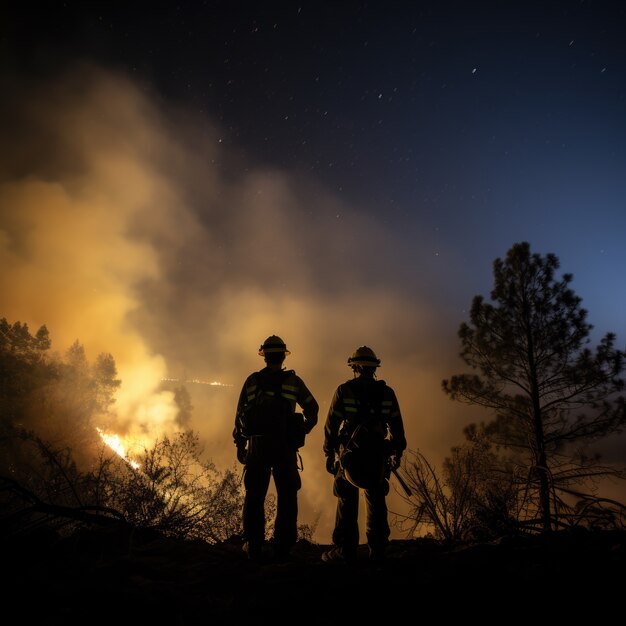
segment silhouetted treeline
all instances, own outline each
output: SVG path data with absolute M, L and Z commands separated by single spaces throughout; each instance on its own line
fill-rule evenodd
M 152 448 L 143 450 L 131 464 L 105 445 L 97 429 L 109 426 L 116 391 L 120 384 L 113 356 L 101 353 L 93 364 L 88 362 L 83 347 L 76 341 L 63 357 L 52 353 L 49 334 L 45 325 L 32 335 L 27 325 L 19 322 L 11 324 L 4 318 L 0 321 L 0 474 L 2 478 L 1 522 L 4 532 L 21 532 L 42 523 L 55 523 L 59 528 L 116 518 L 135 526 L 152 528 L 173 536 L 204 539 L 209 542 L 220 541 L 238 532 L 240 520 L 241 492 L 238 476 L 232 471 L 221 471 L 202 458 L 201 446 L 193 433 L 184 431 L 157 441 Z M 187 393 L 180 388 L 175 395 L 185 416 L 190 410 Z

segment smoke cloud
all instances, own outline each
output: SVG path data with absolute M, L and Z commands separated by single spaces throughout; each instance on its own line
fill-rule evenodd
M 303 463 L 300 522 L 319 522 L 316 539 L 328 543 L 334 518 L 332 479 L 325 471 L 322 451 L 323 425 L 334 388 L 352 375 L 345 360 L 360 344 L 372 347 L 383 362 L 378 375 L 395 388 L 404 417 L 409 447 L 423 452 L 436 463 L 462 438 L 461 428 L 472 416 L 445 397 L 440 380 L 458 371 L 456 330 L 463 312 L 452 309 L 437 292 L 438 270 L 426 255 L 424 242 L 401 243 L 382 223 L 300 173 L 270 169 L 241 156 L 241 146 L 229 145 L 216 124 L 186 108 L 164 103 L 148 87 L 95 67 L 81 66 L 53 81 L 12 87 L 1 111 L 7 124 L 0 164 L 0 273 L 1 317 L 28 323 L 32 331 L 46 323 L 57 351 L 63 351 L 78 339 L 90 359 L 104 351 L 114 356 L 122 383 L 114 409 L 118 432 L 150 439 L 177 429 L 172 393 L 159 391 L 162 378 L 174 378 L 186 382 L 194 406 L 192 426 L 202 437 L 208 456 L 221 468 L 235 465 L 231 434 L 237 398 L 246 375 L 264 366 L 257 347 L 272 333 L 283 337 L 292 353 L 284 363 L 302 377 L 320 404 L 320 420 L 302 452 Z M 401 511 L 401 500 L 391 491 L 390 510 Z

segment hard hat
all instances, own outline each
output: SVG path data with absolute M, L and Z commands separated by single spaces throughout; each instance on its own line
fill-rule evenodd
M 273 335 L 268 337 L 260 347 L 258 353 L 261 357 L 269 353 L 275 353 L 280 352 L 289 355 L 291 351 L 287 350 L 286 345 L 282 339 L 275 335 Z
M 349 357 L 347 362 L 349 366 L 359 365 L 362 366 L 379 367 L 381 362 L 372 349 L 366 346 L 361 346 Z
M 343 471 L 344 477 L 353 485 L 361 489 L 371 489 L 382 483 L 385 477 L 386 460 L 382 453 L 378 451 L 373 454 L 363 455 L 351 450 L 346 450 L 340 456 L 340 465 Z

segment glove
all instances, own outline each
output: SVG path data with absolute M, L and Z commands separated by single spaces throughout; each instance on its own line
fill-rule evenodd
M 326 468 L 327 472 L 333 475 L 335 475 L 337 470 L 337 462 L 334 454 L 333 454 L 326 456 Z
M 397 469 L 400 465 L 401 460 L 402 456 L 402 452 L 395 451 L 390 455 L 389 460 L 389 465 L 392 470 L 393 470 Z
M 246 463 L 248 451 L 245 443 L 242 443 L 237 445 L 237 459 L 240 463 L 245 465 Z

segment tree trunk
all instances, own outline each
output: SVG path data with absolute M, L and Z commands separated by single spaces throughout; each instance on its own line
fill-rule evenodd
M 529 365 L 532 406 L 532 413 L 534 434 L 536 450 L 536 469 L 538 473 L 539 483 L 539 494 L 540 516 L 542 520 L 543 532 L 546 533 L 552 531 L 552 519 L 550 501 L 550 484 L 547 460 L 545 448 L 545 442 L 539 394 L 539 389 L 536 366 L 534 357 L 532 336 L 529 336 L 528 347 L 529 345 L 529 354 L 528 359 Z
M 540 497 L 540 513 L 544 532 L 550 532 L 552 529 L 552 517 L 550 507 L 550 484 L 545 449 L 542 422 L 541 417 L 541 412 L 538 406 L 533 406 L 533 415 L 535 438 L 537 449 L 537 472 L 538 470 Z M 533 398 L 533 405 L 535 403 Z

